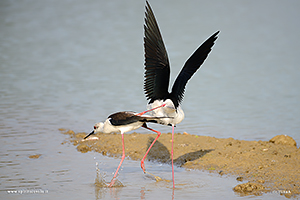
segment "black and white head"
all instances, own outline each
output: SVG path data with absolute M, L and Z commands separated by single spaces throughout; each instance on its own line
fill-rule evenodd
M 95 134 L 101 132 L 103 132 L 104 123 L 102 122 L 98 122 L 100 123 L 96 123 L 94 126 L 94 130 L 86 136 L 83 138 L 85 139 L 89 137 L 90 135 Z

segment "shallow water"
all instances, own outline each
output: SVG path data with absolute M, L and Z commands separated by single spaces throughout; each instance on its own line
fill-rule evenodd
M 172 198 L 172 190 L 169 184 L 156 183 L 143 175 L 138 161 L 125 160 L 119 179 L 126 187 L 111 189 L 107 188 L 101 189 L 95 187 L 96 170 L 94 156 L 100 163 L 99 167 L 107 174 L 106 180 L 110 179 L 119 162 L 119 158 L 108 158 L 92 153 L 83 154 L 76 151 L 74 146 L 62 143 L 67 136 L 61 134 L 58 129 L 63 128 L 87 132 L 91 130 L 95 122 L 103 120 L 111 113 L 124 110 L 142 111 L 147 107 L 143 92 L 143 30 L 144 2 L 126 1 L 38 1 L 33 0 L 23 1 L 4 0 L 0 2 L 0 135 L 1 139 L 0 154 L 0 197 L 8 198 L 23 198 L 44 197 L 50 199 L 59 197 L 74 198 L 116 199 L 121 198 L 139 199 Z M 185 99 L 182 106 L 186 115 L 185 120 L 177 126 L 175 131 L 226 138 L 230 137 L 249 140 L 268 140 L 277 134 L 289 134 L 300 144 L 300 125 L 299 88 L 300 84 L 299 55 L 300 46 L 298 38 L 300 31 L 298 24 L 300 3 L 296 1 L 263 1 L 258 4 L 252 1 L 229 1 L 217 3 L 208 1 L 201 1 L 176 2 L 151 0 L 151 4 L 158 21 L 168 50 L 172 73 L 171 77 L 172 81 L 189 55 L 207 38 L 217 30 L 222 31 L 213 50 L 201 69 L 191 80 L 187 86 Z M 238 184 L 234 177 L 222 178 L 218 175 L 176 168 L 175 173 L 178 188 L 174 192 L 175 199 L 190 197 L 233 199 L 241 197 L 233 193 L 232 187 Z M 156 175 L 171 179 L 170 166 L 157 163 L 146 163 L 147 167 Z M 24 191 L 30 189 L 41 189 L 46 194 L 27 194 L 15 196 L 7 191 Z M 282 198 L 277 193 L 262 196 L 267 199 Z M 170 127 L 152 126 L 163 132 L 171 132 Z M 27 156 L 41 154 L 39 159 L 31 159 Z M 148 131 L 140 129 L 143 133 Z

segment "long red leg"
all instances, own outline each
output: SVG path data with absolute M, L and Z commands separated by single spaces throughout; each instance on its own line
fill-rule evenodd
M 123 161 L 124 161 L 125 157 L 125 153 L 124 142 L 124 135 L 125 134 L 121 133 L 122 137 L 122 150 L 123 152 L 121 160 L 117 169 L 112 180 L 111 181 L 108 187 L 112 187 L 115 182 L 115 178 L 117 177 L 118 173 L 119 170 L 121 166 Z
M 172 167 L 172 174 L 173 184 L 173 188 L 175 188 L 174 173 L 173 157 L 173 149 L 174 135 L 174 125 L 172 125 L 172 142 L 171 153 Z
M 149 110 L 144 111 L 135 115 L 140 116 L 148 112 L 152 111 L 161 107 L 163 107 L 167 104 L 163 104 L 160 106 L 156 107 Z
M 141 161 L 141 167 L 144 173 L 146 173 L 144 163 L 144 161 L 147 155 L 154 144 L 161 134 L 161 132 L 155 130 L 148 127 L 146 126 L 148 125 L 143 125 L 143 127 L 147 129 L 157 133 L 157 136 L 149 147 L 142 160 Z

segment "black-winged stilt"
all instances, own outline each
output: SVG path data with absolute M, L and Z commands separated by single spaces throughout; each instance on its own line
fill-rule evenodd
M 170 67 L 167 53 L 159 28 L 152 10 L 147 0 L 146 3 L 145 22 L 144 29 L 145 67 L 145 72 L 144 89 L 147 99 L 150 100 L 147 107 L 150 109 L 157 107 L 163 104 L 166 104 L 166 106 L 156 110 L 153 110 L 150 114 L 157 117 L 169 117 L 159 119 L 158 123 L 165 125 L 172 125 L 172 145 L 171 150 L 172 170 L 173 188 L 175 188 L 174 176 L 173 155 L 174 126 L 179 123 L 184 119 L 184 113 L 180 106 L 180 104 L 183 99 L 186 85 L 188 81 L 204 62 L 211 50 L 217 37 L 218 31 L 205 41 L 190 57 L 186 62 L 184 66 L 174 82 L 171 92 L 168 92 L 170 73 Z
M 96 123 L 94 126 L 94 130 L 90 133 L 84 137 L 84 139 L 88 138 L 90 135 L 95 134 L 99 132 L 104 133 L 110 133 L 117 132 L 121 133 L 122 137 L 122 157 L 118 167 L 115 173 L 113 178 L 108 186 L 112 187 L 114 183 L 118 173 L 119 169 L 121 166 L 125 158 L 124 135 L 124 133 L 143 127 L 150 130 L 155 132 L 159 135 L 161 134 L 160 132 L 155 130 L 148 127 L 147 127 L 146 123 L 149 122 L 158 123 L 156 122 L 162 118 L 148 115 L 143 115 L 146 113 L 165 106 L 165 104 L 162 104 L 162 105 L 140 113 L 137 113 L 129 111 L 119 112 L 112 114 L 106 119 L 104 123 L 102 122 Z M 148 153 L 155 142 L 157 140 L 154 140 L 151 145 L 148 149 L 144 157 L 141 162 L 143 167 L 144 161 Z M 145 169 L 143 168 L 144 173 Z

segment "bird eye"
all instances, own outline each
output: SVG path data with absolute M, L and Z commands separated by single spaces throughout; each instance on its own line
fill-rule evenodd
M 95 127 L 94 125 L 94 129 L 97 129 L 96 125 Z

